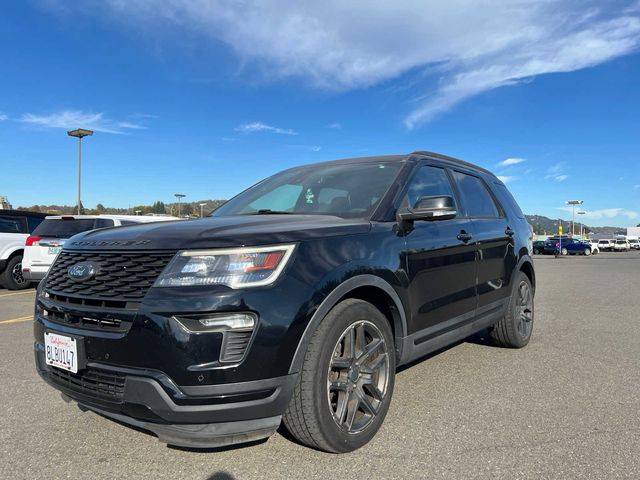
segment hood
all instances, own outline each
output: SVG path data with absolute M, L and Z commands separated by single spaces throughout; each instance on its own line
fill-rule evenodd
M 171 250 L 251 246 L 295 242 L 321 237 L 341 236 L 365 233 L 371 228 L 370 221 L 362 219 L 343 219 L 339 217 L 320 215 L 240 215 L 224 217 L 211 217 L 195 220 L 163 222 L 102 229 L 82 233 L 71 238 L 65 244 L 65 250 L 83 249 L 128 250 Z

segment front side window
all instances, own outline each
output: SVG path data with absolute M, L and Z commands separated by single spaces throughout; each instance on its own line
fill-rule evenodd
M 211 216 L 245 215 L 278 213 L 289 214 L 312 214 L 333 215 L 345 218 L 368 218 L 373 212 L 396 178 L 403 164 L 399 162 L 324 164 L 287 170 L 264 180 L 233 198 L 213 212 Z
M 466 211 L 468 217 L 483 217 L 496 218 L 500 216 L 498 209 L 492 197 L 484 183 L 481 179 L 472 175 L 454 171 L 453 175 L 456 182 L 463 206 Z
M 448 176 L 443 168 L 426 165 L 419 168 L 409 183 L 407 193 L 402 203 L 403 207 L 414 207 L 420 198 L 432 196 L 448 196 L 455 198 Z

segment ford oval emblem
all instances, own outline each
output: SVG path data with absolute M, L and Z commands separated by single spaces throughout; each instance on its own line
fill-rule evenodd
M 67 271 L 69 278 L 75 281 L 84 281 L 94 277 L 99 271 L 98 265 L 92 262 L 83 262 L 75 264 L 69 267 Z

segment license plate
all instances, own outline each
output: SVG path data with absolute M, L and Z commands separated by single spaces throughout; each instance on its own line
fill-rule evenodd
M 51 255 L 56 255 L 60 252 L 61 248 L 62 247 L 48 247 L 48 254 Z
M 46 364 L 52 366 L 76 373 L 78 370 L 77 350 L 78 351 L 76 339 L 69 337 L 52 333 L 45 332 L 45 358 Z

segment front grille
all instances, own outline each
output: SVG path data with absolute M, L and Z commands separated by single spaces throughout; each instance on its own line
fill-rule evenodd
M 81 370 L 77 374 L 64 370 L 52 367 L 48 370 L 48 374 L 51 381 L 59 385 L 79 393 L 92 397 L 97 397 L 112 401 L 117 401 L 122 400 L 124 394 L 125 376 L 116 374 L 105 370 L 91 369 Z
M 42 302 L 40 305 L 42 309 L 42 314 L 44 318 L 55 323 L 67 325 L 73 327 L 86 328 L 96 330 L 101 330 L 115 332 L 128 332 L 133 322 L 129 319 L 118 318 L 106 312 L 93 312 L 87 315 L 77 312 L 62 311 L 54 305 Z
M 138 301 L 142 299 L 174 254 L 173 252 L 79 252 L 63 251 L 56 260 L 47 278 L 45 289 L 50 295 L 62 295 L 68 297 L 78 297 L 99 300 L 119 299 L 125 301 Z M 98 265 L 98 273 L 92 278 L 82 281 L 74 281 L 67 275 L 68 268 L 80 262 L 91 262 Z

